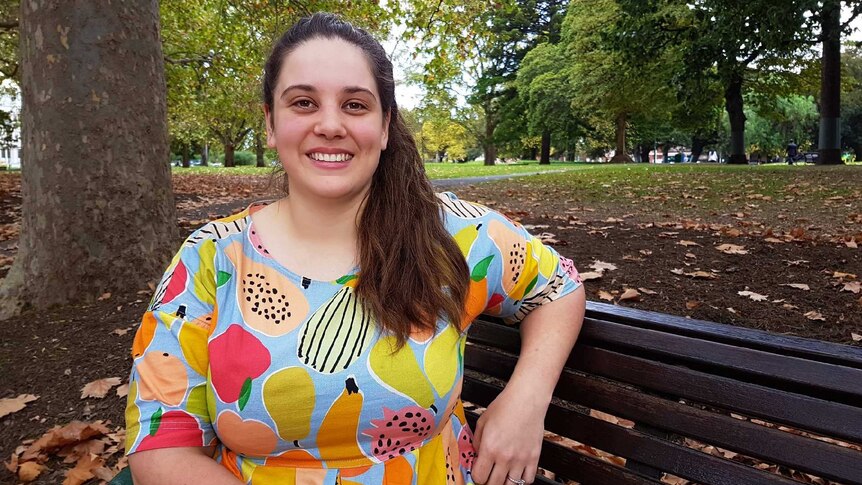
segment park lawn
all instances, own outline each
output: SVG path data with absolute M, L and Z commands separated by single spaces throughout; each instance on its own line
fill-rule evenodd
M 461 164 L 453 163 L 425 163 L 426 172 L 431 179 L 445 179 L 514 174 L 529 174 L 546 171 L 567 170 L 575 168 L 579 164 L 555 162 L 549 165 L 539 165 L 537 161 L 523 160 L 516 163 L 503 165 L 485 166 L 480 162 L 473 161 Z M 192 175 L 251 175 L 268 176 L 273 172 L 273 168 L 267 167 L 242 166 L 229 168 L 219 167 L 193 167 L 185 168 L 172 166 L 172 173 L 179 176 Z

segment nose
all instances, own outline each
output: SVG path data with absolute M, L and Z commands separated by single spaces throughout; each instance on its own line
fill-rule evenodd
M 327 139 L 333 139 L 343 137 L 346 133 L 341 110 L 336 107 L 323 107 L 318 112 L 318 116 L 314 128 L 314 133 Z

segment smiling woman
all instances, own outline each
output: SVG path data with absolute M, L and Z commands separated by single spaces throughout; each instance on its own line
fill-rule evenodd
M 435 194 L 395 101 L 392 65 L 379 43 L 367 33 L 330 14 L 317 14 L 299 21 L 275 45 L 264 72 L 263 99 L 268 145 L 277 151 L 284 174 L 284 197 L 254 204 L 241 213 L 206 224 L 188 237 L 157 288 L 136 338 L 127 414 L 127 453 L 135 484 L 203 483 L 412 485 L 532 483 L 543 434 L 543 420 L 556 380 L 578 334 L 584 311 L 584 295 L 574 265 L 498 212 L 447 193 Z M 466 333 L 478 314 L 489 313 L 522 325 L 523 351 L 509 386 L 479 419 L 475 442 L 460 400 Z

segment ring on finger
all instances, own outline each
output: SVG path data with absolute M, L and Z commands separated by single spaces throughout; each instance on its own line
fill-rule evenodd
M 525 485 L 526 481 L 523 479 L 515 479 L 510 476 L 507 475 L 507 479 L 508 481 L 517 485 Z

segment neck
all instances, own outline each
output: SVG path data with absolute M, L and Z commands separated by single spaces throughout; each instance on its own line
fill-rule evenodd
M 346 245 L 353 247 L 358 247 L 358 216 L 364 194 L 362 193 L 346 201 L 342 200 L 322 199 L 316 198 L 312 199 L 293 193 L 289 196 L 278 200 L 277 215 L 283 222 L 291 235 L 304 243 L 313 244 L 321 248 L 342 247 Z

